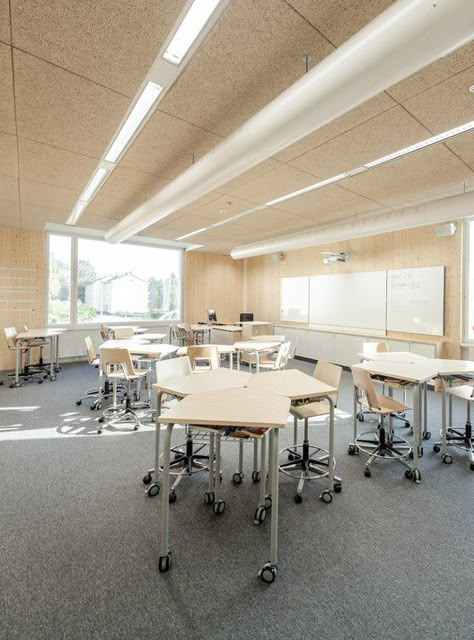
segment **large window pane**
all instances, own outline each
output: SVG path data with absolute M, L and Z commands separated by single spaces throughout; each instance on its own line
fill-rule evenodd
M 70 322 L 71 268 L 71 238 L 66 236 L 49 235 L 49 279 L 48 324 L 61 324 Z
M 467 304 L 466 317 L 467 322 L 466 333 L 467 340 L 474 340 L 474 258 L 474 220 L 469 220 L 467 223 L 468 240 L 467 245 L 468 249 L 467 254 L 467 299 L 464 300 L 464 304 Z
M 112 245 L 103 241 L 78 239 L 78 284 L 77 319 L 78 323 L 96 322 L 111 322 L 127 320 L 172 320 L 179 318 L 180 292 L 179 280 L 181 251 L 128 244 Z

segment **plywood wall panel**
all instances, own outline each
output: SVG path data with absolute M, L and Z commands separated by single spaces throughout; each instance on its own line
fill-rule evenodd
M 458 231 L 455 236 L 437 238 L 433 226 L 424 227 L 338 243 L 317 246 L 311 248 L 287 252 L 283 261 L 274 263 L 269 256 L 248 259 L 246 267 L 246 299 L 244 303 L 247 310 L 254 313 L 256 318 L 279 323 L 280 278 L 288 276 L 314 275 L 328 273 L 338 273 L 359 272 L 391 268 L 403 268 L 441 265 L 445 265 L 445 341 L 444 356 L 449 357 L 459 357 L 460 351 L 461 315 L 461 223 L 458 223 Z M 355 255 L 351 262 L 328 265 L 322 265 L 321 251 L 350 251 Z M 410 339 L 429 339 L 429 336 L 389 332 L 388 337 Z
M 232 322 L 238 320 L 240 312 L 244 310 L 242 306 L 243 276 L 243 263 L 226 256 L 220 256 L 214 254 L 187 252 L 185 262 L 185 286 L 184 319 L 189 322 L 207 320 L 207 309 L 212 308 L 216 310 L 219 322 Z
M 0 327 L 2 334 L 0 338 L 0 370 L 10 369 L 14 367 L 14 354 L 8 350 L 3 333 L 3 327 L 15 326 L 19 332 L 25 324 L 31 327 L 44 326 L 45 282 L 45 244 L 44 233 L 4 227 L 0 227 Z

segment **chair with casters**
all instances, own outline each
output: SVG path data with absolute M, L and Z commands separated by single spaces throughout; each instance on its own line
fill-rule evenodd
M 133 337 L 134 336 L 134 332 L 132 327 L 128 327 L 124 326 L 125 327 L 117 327 L 114 329 L 112 329 L 114 338 L 115 340 L 128 339 Z
M 45 365 L 37 363 L 30 363 L 30 349 L 34 347 L 42 347 L 44 343 L 35 340 L 23 345 L 20 342 L 20 354 L 21 358 L 20 365 L 19 378 L 22 380 L 36 379 L 39 385 L 48 377 Z M 18 333 L 15 327 L 5 327 L 4 333 L 8 349 L 16 354 L 18 338 Z M 17 383 L 13 380 L 9 385 L 11 389 L 17 386 L 21 386 L 21 382 Z M 15 372 L 7 374 L 9 378 L 15 378 Z M 23 364 L 23 357 L 25 361 Z
M 468 384 L 447 388 L 446 392 L 449 396 L 450 406 L 453 398 L 459 398 L 466 402 L 466 421 L 464 427 L 447 426 L 445 435 L 441 432 L 441 441 L 435 442 L 433 446 L 434 452 L 438 453 L 441 449 L 444 439 L 447 446 L 453 446 L 467 452 L 469 459 L 469 463 L 470 469 L 474 471 L 474 440 L 471 421 L 471 404 L 474 400 L 474 386 Z M 453 459 L 449 453 L 444 453 L 442 460 L 447 464 L 451 464 Z M 451 409 L 449 414 L 452 415 Z
M 217 346 L 213 345 L 192 345 L 187 348 L 187 355 L 190 361 L 192 369 L 196 373 L 203 372 L 219 368 L 219 359 Z
M 100 327 L 100 335 L 103 341 L 106 341 L 110 339 L 110 328 L 107 326 L 103 324 L 101 324 Z
M 104 386 L 101 386 L 100 382 L 102 375 L 99 378 L 99 386 L 86 390 L 82 396 L 76 401 L 76 405 L 81 406 L 84 401 L 92 400 L 91 410 L 101 409 L 101 405 L 102 401 L 107 400 L 112 394 L 112 390 L 107 379 L 105 381 Z M 87 357 L 89 365 L 94 368 L 99 369 L 100 365 L 100 358 L 96 354 L 91 338 L 88 335 L 85 339 Z M 117 394 L 124 396 L 126 392 L 126 386 L 118 384 L 116 390 Z
M 309 442 L 309 419 L 329 415 L 330 410 L 327 403 L 314 401 L 305 403 L 296 403 L 290 408 L 290 412 L 293 416 L 294 421 L 293 444 L 282 451 L 288 453 L 288 462 L 284 462 L 278 467 L 282 472 L 289 476 L 298 480 L 297 490 L 294 499 L 297 504 L 302 502 L 302 494 L 305 482 L 310 480 L 328 477 L 330 465 L 335 466 L 334 456 L 327 450 Z M 332 396 L 336 407 L 338 396 L 342 373 L 342 367 L 334 364 L 319 360 L 313 372 L 314 378 L 329 385 L 337 390 Z M 302 444 L 297 444 L 297 436 L 298 420 L 304 420 L 304 435 Z M 326 489 L 320 496 L 324 502 L 332 502 L 331 490 Z M 334 491 L 337 493 L 341 491 L 342 485 L 341 479 L 336 477 L 334 483 Z M 330 436 L 330 441 L 334 442 L 334 432 Z
M 377 430 L 357 434 L 353 442 L 349 444 L 348 453 L 352 455 L 361 452 L 368 456 L 364 471 L 366 478 L 371 476 L 371 464 L 376 460 L 396 461 L 406 467 L 405 476 L 418 482 L 420 477 L 414 477 L 414 474 L 418 474 L 406 460 L 412 449 L 407 440 L 395 434 L 391 425 L 393 414 L 410 409 L 408 406 L 386 395 L 377 393 L 368 372 L 352 367 L 352 371 L 355 393 L 355 401 L 379 417 Z M 388 428 L 383 420 L 388 417 Z
M 133 430 L 138 430 L 140 424 L 140 420 L 134 410 L 132 403 L 132 385 L 141 381 L 149 383 L 150 369 L 135 369 L 128 349 L 124 347 L 115 347 L 101 349 L 101 364 L 102 370 L 108 381 L 112 383 L 113 406 L 105 410 L 99 421 L 101 425 L 98 430 L 99 435 L 103 430 L 102 423 L 107 421 L 107 426 L 114 425 L 121 423 L 133 423 Z M 117 403 L 117 390 L 120 383 L 125 384 L 127 388 L 124 407 L 119 407 Z

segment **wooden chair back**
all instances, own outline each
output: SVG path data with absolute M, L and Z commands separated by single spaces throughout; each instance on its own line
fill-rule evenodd
M 332 395 L 335 405 L 337 405 L 338 397 L 342 374 L 342 367 L 319 359 L 313 373 L 313 377 L 337 389 L 336 393 Z
M 193 345 L 187 347 L 187 355 L 190 361 L 192 369 L 194 369 L 196 365 L 201 363 L 208 364 L 210 369 L 217 369 L 219 366 L 218 347 L 214 345 Z
M 103 372 L 107 375 L 113 372 L 117 373 L 117 367 L 121 368 L 125 380 L 135 375 L 135 369 L 134 369 L 130 354 L 127 348 L 123 347 L 115 347 L 113 348 L 103 348 L 101 351 L 101 364 Z
M 358 393 L 363 392 L 366 397 L 369 409 L 381 409 L 378 405 L 377 395 L 369 374 L 368 372 L 360 370 L 354 367 L 351 368 L 354 384 Z
M 387 342 L 383 341 L 384 342 L 367 342 L 363 343 L 363 353 L 367 355 L 377 353 L 387 352 L 389 351 Z
M 87 353 L 88 359 L 89 364 L 92 366 L 97 358 L 93 344 L 91 339 L 88 335 L 85 339 Z
M 114 335 L 114 339 L 118 340 L 123 339 L 127 339 L 133 337 L 134 333 L 132 327 L 116 327 L 113 331 Z
M 100 327 L 100 333 L 102 340 L 106 341 L 107 340 L 109 339 L 109 327 L 103 324 L 101 324 Z

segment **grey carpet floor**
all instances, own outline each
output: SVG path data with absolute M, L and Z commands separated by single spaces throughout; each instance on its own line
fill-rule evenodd
M 256 573 L 268 556 L 269 520 L 257 527 L 252 523 L 258 488 L 250 482 L 251 448 L 246 448 L 244 483 L 235 487 L 230 481 L 237 464 L 237 446 L 229 443 L 223 449 L 225 512 L 220 518 L 204 505 L 205 473 L 182 481 L 177 502 L 171 506 L 172 570 L 166 574 L 158 573 L 159 498 L 146 498 L 141 477 L 152 461 L 153 431 L 151 425 L 133 434 L 110 430 L 97 437 L 96 414 L 73 403 L 83 390 L 95 384 L 94 372 L 86 365 L 65 366 L 55 383 L 27 384 L 21 389 L 0 388 L 0 638 L 9 640 L 92 639 L 225 639 L 286 638 L 468 640 L 474 637 L 472 617 L 473 572 L 472 549 L 474 476 L 464 455 L 455 451 L 453 465 L 443 464 L 427 442 L 421 463 L 422 484 L 417 486 L 405 479 L 400 464 L 377 464 L 370 480 L 363 476 L 363 458 L 347 456 L 347 443 L 351 438 L 352 422 L 341 413 L 337 426 L 337 471 L 343 481 L 343 491 L 328 506 L 318 499 L 323 483 L 308 484 L 301 506 L 294 503 L 295 484 L 287 477 L 280 477 L 280 522 L 278 579 L 270 586 L 258 581 Z M 430 430 L 437 436 L 440 424 L 440 396 L 429 392 Z M 350 413 L 352 404 L 351 375 L 344 373 L 339 410 Z M 296 361 L 292 365 L 311 373 L 312 364 Z M 455 418 L 462 422 L 465 408 L 455 404 Z M 316 425 L 311 433 L 326 438 L 326 428 Z M 282 446 L 290 442 L 291 428 L 282 436 Z

